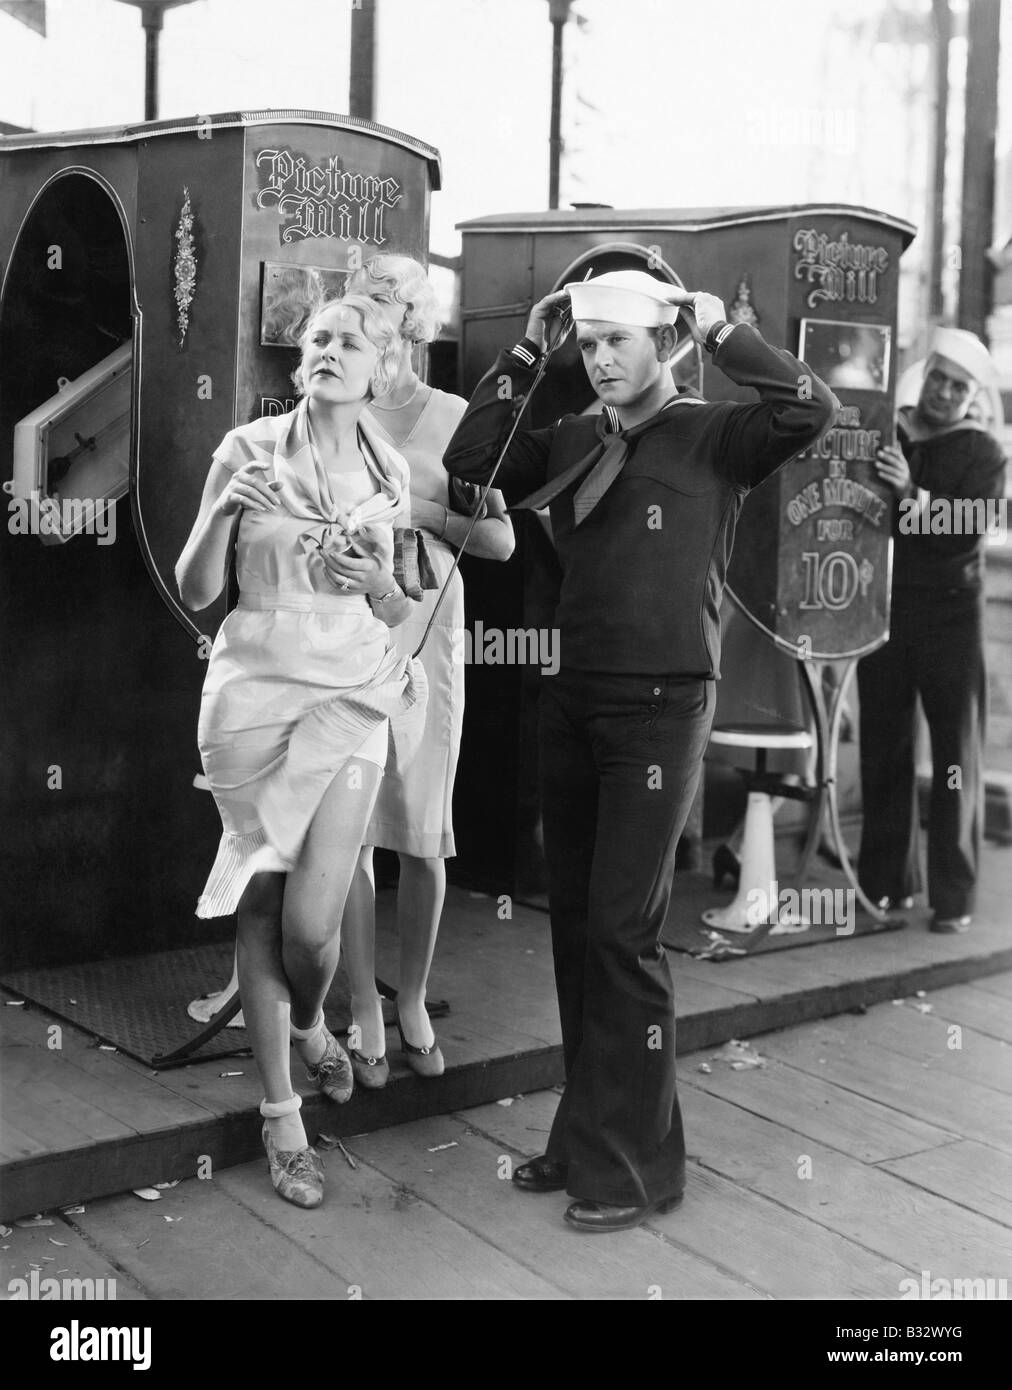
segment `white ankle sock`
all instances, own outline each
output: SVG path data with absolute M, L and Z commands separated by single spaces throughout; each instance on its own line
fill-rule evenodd
M 308 1141 L 300 1113 L 302 1097 L 293 1095 L 290 1099 L 278 1102 L 261 1101 L 260 1112 L 264 1118 L 272 1140 L 276 1148 L 287 1151 L 296 1151 L 308 1146 Z
M 326 1049 L 325 1026 L 324 1014 L 322 1009 L 315 1022 L 307 1029 L 298 1029 L 290 1022 L 290 1034 L 297 1051 L 304 1062 L 311 1065 L 320 1061 Z

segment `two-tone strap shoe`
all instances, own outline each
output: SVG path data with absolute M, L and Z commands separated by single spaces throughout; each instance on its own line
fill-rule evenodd
M 339 1104 L 343 1104 L 350 1100 L 354 1085 L 354 1076 L 351 1059 L 331 1032 L 324 1025 L 325 1051 L 316 1064 L 306 1064 L 307 1076 L 324 1095 Z
M 262 1138 L 268 1159 L 272 1184 L 281 1197 L 299 1207 L 309 1209 L 319 1207 L 323 1199 L 324 1169 L 322 1160 L 316 1150 L 310 1146 L 294 1151 L 287 1151 L 276 1148 L 271 1137 L 269 1126 L 265 1122 L 262 1132 Z
M 621 1231 L 635 1228 L 655 1215 L 664 1215 L 676 1209 L 682 1202 L 684 1194 L 680 1194 L 643 1205 L 616 1205 L 608 1203 L 580 1200 L 571 1203 L 564 1215 L 565 1221 L 577 1230 L 593 1233 L 603 1233 Z
M 381 1056 L 367 1056 L 355 1049 L 349 1049 L 350 1062 L 355 1079 L 364 1089 L 381 1089 L 387 1084 L 390 1074 L 390 1068 L 385 1053 Z
M 513 1171 L 512 1180 L 515 1185 L 525 1191 L 543 1193 L 565 1190 L 568 1177 L 568 1165 L 552 1159 L 547 1154 L 534 1158 L 520 1165 Z

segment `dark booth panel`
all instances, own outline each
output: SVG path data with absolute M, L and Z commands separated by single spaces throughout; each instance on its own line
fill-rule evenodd
M 138 374 L 139 392 L 135 503 L 150 559 L 152 578 L 168 606 L 182 617 L 172 571 L 193 523 L 213 450 L 235 422 L 236 331 L 239 311 L 238 286 L 240 268 L 243 128 L 215 129 L 209 140 L 193 128 L 138 143 L 137 295 L 141 312 Z M 193 618 L 199 631 L 213 637 L 225 613 L 224 598 Z M 195 647 L 191 660 L 199 683 Z

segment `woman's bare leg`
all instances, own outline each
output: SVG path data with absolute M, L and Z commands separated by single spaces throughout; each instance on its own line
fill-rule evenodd
M 440 858 L 421 858 L 401 853 L 397 906 L 397 914 L 400 945 L 400 973 L 397 998 L 398 1013 L 407 1041 L 417 1047 L 432 1047 L 434 1035 L 425 1007 L 426 989 L 445 897 L 446 880 L 445 861 Z
M 366 846 L 361 851 L 345 907 L 342 950 L 351 986 L 352 1026 L 349 1031 L 348 1045 L 367 1057 L 379 1057 L 385 1054 L 385 1031 L 382 1012 L 382 1001 L 375 984 L 375 890 L 372 847 Z
M 238 988 L 238 968 L 236 956 L 234 953 L 232 973 L 226 985 L 218 990 L 191 1001 L 187 1007 L 187 1013 L 197 1021 L 206 1024 L 232 999 Z M 245 1027 L 244 1015 L 241 1009 L 228 1023 L 227 1027 L 238 1028 Z
M 278 873 L 254 874 L 239 903 L 236 957 L 239 983 L 250 1043 L 262 1080 L 267 1103 L 285 1102 L 292 1097 L 289 1031 L 290 991 L 281 956 L 281 925 L 285 875 Z M 277 1146 L 290 1151 L 305 1148 L 307 1140 L 298 1112 L 268 1122 Z
M 291 1021 L 300 1029 L 309 1028 L 317 1019 L 334 974 L 340 950 L 341 921 L 382 772 L 374 762 L 352 759 L 333 779 L 312 822 L 296 867 L 287 875 L 282 916 L 282 959 L 291 997 Z

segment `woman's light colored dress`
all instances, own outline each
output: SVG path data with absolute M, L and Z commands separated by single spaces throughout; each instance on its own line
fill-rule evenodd
M 463 585 L 458 571 L 455 575 L 420 658 L 427 678 L 429 694 L 422 740 L 411 762 L 402 768 L 388 766 L 366 836 L 367 844 L 425 858 L 450 857 L 456 854 L 452 826 L 452 793 L 460 745 L 464 703 L 463 631 L 465 618 Z M 386 432 L 382 410 L 367 410 L 370 426 L 379 425 L 378 434 L 408 462 L 413 493 L 447 505 L 449 480 L 440 460 L 467 404 L 460 398 L 433 388 L 411 430 L 403 441 Z M 440 591 L 425 591 L 423 599 L 393 634 L 398 651 L 407 657 L 418 647 Z M 451 568 L 455 552 L 452 547 L 425 530 L 424 541 L 441 588 Z
M 198 738 L 205 776 L 221 813 L 223 828 L 218 854 L 197 909 L 199 918 L 233 913 L 249 878 L 257 871 L 286 871 L 294 866 L 313 816 L 334 777 L 353 756 L 386 763 L 389 741 L 391 769 L 410 758 L 421 734 L 426 696 L 425 672 L 394 646 L 392 630 L 374 616 L 366 596 L 343 596 L 327 576 L 318 545 L 336 541 L 362 523 L 390 527 L 410 524 L 408 476 L 404 461 L 364 422 L 359 438 L 369 467 L 346 474 L 326 474 L 310 445 L 305 401 L 291 414 L 260 419 L 228 433 L 213 457 L 233 472 L 252 460 L 269 463 L 264 480 L 280 482 L 279 507 L 266 513 L 244 508 L 238 530 L 236 560 L 240 592 L 238 606 L 227 615 L 212 648 L 202 696 Z

